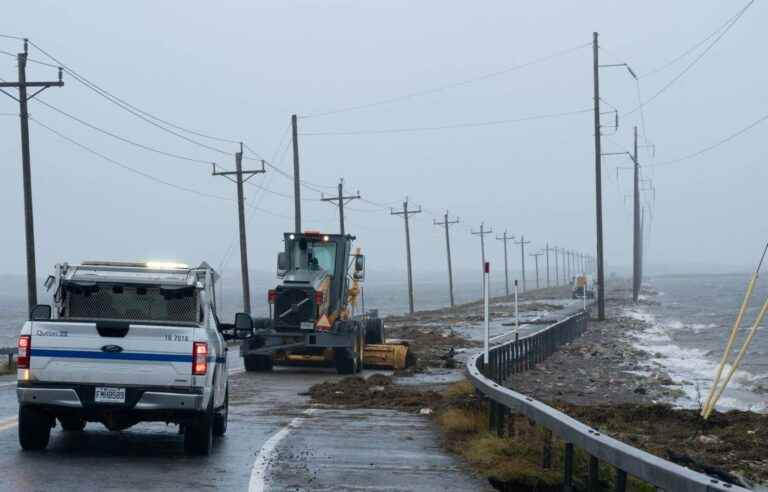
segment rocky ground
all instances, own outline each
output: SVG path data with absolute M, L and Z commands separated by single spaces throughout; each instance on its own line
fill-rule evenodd
M 716 413 L 705 423 L 695 410 L 674 409 L 667 404 L 680 396 L 681 390 L 659 366 L 648 366 L 650 355 L 632 346 L 632 334 L 646 329 L 643 322 L 621 315 L 629 300 L 629 293 L 625 285 L 612 285 L 607 300 L 607 321 L 591 320 L 586 333 L 531 370 L 513 377 L 508 383 L 511 388 L 545 402 L 605 433 L 664 458 L 734 483 L 745 485 L 768 482 L 768 416 L 747 412 Z M 370 408 L 389 408 L 434 415 L 442 430 L 446 447 L 463 456 L 474 468 L 494 482 L 520 490 L 558 490 L 560 473 L 557 469 L 541 470 L 539 437 L 533 430 L 524 436 L 517 434 L 526 427 L 527 418 L 515 424 L 516 436 L 497 438 L 488 435 L 485 407 L 467 384 L 398 384 L 403 377 L 459 367 L 469 351 L 477 350 L 479 343 L 467 326 L 477 326 L 482 311 L 480 302 L 454 308 L 417 313 L 412 316 L 387 318 L 388 338 L 408 339 L 416 362 L 411 369 L 393 377 L 351 378 L 312 387 L 310 394 L 315 402 Z M 562 306 L 556 300 L 567 296 L 568 290 L 561 288 L 530 292 L 520 300 L 525 302 L 528 321 L 550 323 Z M 492 302 L 492 318 L 511 318 L 513 307 L 507 298 Z M 646 490 L 643 485 L 632 482 L 630 490 Z M 644 292 L 646 298 L 653 302 L 653 292 Z
M 621 316 L 623 308 L 629 304 L 626 298 L 614 295 L 606 301 L 607 320 L 601 322 L 594 319 L 590 320 L 587 332 L 569 344 L 562 347 L 548 359 L 531 370 L 513 377 L 508 383 L 509 387 L 540 400 L 560 400 L 577 405 L 589 405 L 635 403 L 654 403 L 672 400 L 682 394 L 681 390 L 661 368 L 650 370 L 645 363 L 650 354 L 634 347 L 631 341 L 631 333 L 644 329 L 643 322 Z

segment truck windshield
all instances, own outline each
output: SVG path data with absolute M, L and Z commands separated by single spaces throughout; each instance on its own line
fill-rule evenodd
M 310 243 L 308 250 L 308 256 L 310 269 L 322 269 L 332 275 L 335 269 L 336 245 L 333 243 Z
M 74 319 L 105 319 L 135 321 L 197 323 L 198 319 L 197 292 L 194 287 L 172 288 L 165 288 L 158 286 L 139 286 L 96 284 L 90 285 L 66 284 L 63 293 L 63 310 L 62 317 Z

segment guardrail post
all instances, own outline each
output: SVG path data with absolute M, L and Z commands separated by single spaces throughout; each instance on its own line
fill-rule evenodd
M 591 455 L 589 459 L 588 472 L 588 492 L 599 492 L 599 462 L 597 458 Z
M 543 468 L 548 469 L 552 466 L 552 432 L 549 428 L 544 428 L 543 435 L 542 465 Z
M 617 467 L 615 481 L 614 492 L 625 492 L 627 483 L 627 472 L 618 468 Z
M 505 434 L 505 423 L 507 419 L 508 410 L 504 405 L 499 405 L 497 409 L 497 422 L 496 429 L 498 437 L 503 438 Z
M 489 410 L 488 419 L 489 431 L 493 432 L 495 429 L 495 415 L 497 403 L 493 399 L 489 399 Z
M 563 492 L 573 492 L 573 471 L 574 451 L 574 447 L 572 443 L 565 443 L 564 452 L 564 465 L 563 488 Z

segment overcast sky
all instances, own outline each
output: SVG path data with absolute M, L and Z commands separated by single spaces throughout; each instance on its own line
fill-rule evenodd
M 706 43 L 670 66 L 664 65 L 712 34 L 746 2 L 628 2 L 280 1 L 135 1 L 130 2 L 34 1 L 7 3 L 0 19 L 0 33 L 25 36 L 93 82 L 144 111 L 182 127 L 246 143 L 274 165 L 291 173 L 291 156 L 287 132 L 291 112 L 311 116 L 300 119 L 301 174 L 310 187 L 332 193 L 339 178 L 369 201 L 350 203 L 346 229 L 357 235 L 372 270 L 402 271 L 405 262 L 403 222 L 379 205 L 401 207 L 405 197 L 424 212 L 412 218 L 415 275 L 442 272 L 445 263 L 444 232 L 431 223 L 447 209 L 462 220 L 452 231 L 454 262 L 459 270 L 479 269 L 479 239 L 469 234 L 484 222 L 496 232 L 525 235 L 531 252 L 548 244 L 592 253 L 595 231 L 593 119 L 590 112 L 514 123 L 462 126 L 589 109 L 592 104 L 592 31 L 600 31 L 602 63 L 628 63 L 640 77 L 640 96 L 647 100 L 676 77 L 707 47 Z M 766 238 L 766 124 L 694 159 L 655 168 L 651 166 L 704 148 L 765 115 L 768 71 L 764 65 L 768 6 L 758 0 L 700 61 L 641 111 L 623 115 L 638 105 L 638 86 L 624 69 L 601 69 L 603 111 L 619 108 L 619 131 L 605 127 L 604 150 L 613 153 L 632 148 L 632 125 L 641 125 L 642 142 L 656 145 L 641 148 L 640 160 L 657 193 L 645 192 L 647 271 L 713 271 L 750 269 Z M 31 131 L 38 269 L 45 273 L 55 262 L 91 259 L 175 259 L 195 263 L 203 260 L 236 272 L 237 247 L 226 257 L 236 233 L 236 203 L 230 200 L 196 195 L 150 180 L 85 151 L 33 122 Z M 124 165 L 179 186 L 232 200 L 235 184 L 210 174 L 210 166 L 159 155 L 119 142 L 32 101 L 29 110 L 35 119 Z M 163 151 L 231 168 L 235 158 L 178 138 L 115 106 L 65 73 L 65 87 L 49 89 L 38 98 L 99 127 Z M 0 273 L 24 272 L 24 242 L 18 104 L 0 93 Z M 283 232 L 293 227 L 291 181 L 271 169 L 246 185 L 247 205 L 263 208 L 249 213 L 248 239 L 251 269 L 272 272 Z M 604 165 L 606 271 L 625 270 L 631 262 L 631 177 L 628 158 L 609 157 Z M 337 231 L 337 212 L 311 188 L 303 188 L 304 226 Z M 174 130 L 191 139 L 234 155 L 238 146 Z M 502 243 L 489 235 L 486 249 L 495 269 L 501 269 Z M 0 78 L 16 80 L 15 58 L 0 55 Z M 54 68 L 31 64 L 28 79 L 47 80 L 57 77 Z M 0 49 L 16 54 L 21 42 L 0 38 Z M 390 129 L 404 131 L 346 135 L 308 134 Z M 565 54 L 516 70 L 509 68 L 568 50 Z M 509 259 L 517 270 L 521 254 L 515 245 Z M 32 47 L 30 58 L 51 61 Z M 421 132 L 417 127 L 459 126 Z

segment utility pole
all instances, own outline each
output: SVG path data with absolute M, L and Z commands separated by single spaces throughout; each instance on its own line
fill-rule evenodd
M 605 288 L 603 265 L 603 232 L 602 197 L 601 158 L 602 158 L 601 143 L 600 106 L 599 75 L 598 46 L 598 32 L 593 32 L 593 61 L 594 103 L 594 133 L 595 155 L 596 213 L 597 269 L 597 288 L 598 320 L 605 320 Z
M 553 247 L 552 250 L 554 254 L 555 266 L 555 285 L 558 286 L 560 285 L 559 268 L 558 263 L 558 253 L 559 249 L 557 247 Z
M 548 242 L 545 245 L 545 249 L 546 277 L 546 287 L 549 288 L 550 286 L 550 275 L 549 256 L 549 252 L 550 250 Z
M 491 234 L 494 231 L 490 230 L 486 230 L 484 227 L 484 222 L 481 221 L 480 230 L 476 232 L 474 231 L 470 231 L 472 235 L 477 235 L 480 237 L 481 245 L 481 259 L 482 271 L 486 270 L 485 269 L 485 246 L 484 239 L 485 235 Z M 485 282 L 483 282 L 483 295 L 485 295 Z
M 505 293 L 508 298 L 510 294 L 509 285 L 508 262 L 508 240 L 514 240 L 514 236 L 509 236 L 506 229 L 501 237 L 497 235 L 496 239 L 503 241 L 504 253 L 504 260 L 505 282 Z
M 454 220 L 449 220 L 449 215 L 447 210 L 445 213 L 443 222 L 438 222 L 433 220 L 434 225 L 440 225 L 444 226 L 445 232 L 446 247 L 449 283 L 450 305 L 452 309 L 455 305 L 454 300 L 454 292 L 453 283 L 452 266 L 449 229 L 450 225 L 459 223 L 459 219 L 458 217 Z
M 404 219 L 406 242 L 407 264 L 409 304 L 409 313 L 414 314 L 414 309 L 413 280 L 412 275 L 411 247 L 410 242 L 409 219 L 410 215 L 421 213 L 422 211 L 420 205 L 418 210 L 408 210 L 408 200 L 407 197 L 403 204 L 403 211 L 397 211 L 391 210 L 391 215 L 402 215 Z
M 634 147 L 633 152 L 634 174 L 634 219 L 633 242 L 633 302 L 637 303 L 639 299 L 639 293 L 641 280 L 640 273 L 641 266 L 640 225 L 640 207 L 639 170 L 638 147 L 638 130 L 636 125 L 634 128 Z
M 524 241 L 524 235 L 521 235 L 521 240 L 514 243 L 521 247 L 521 264 L 522 274 L 523 292 L 527 291 L 526 290 L 526 286 L 525 265 L 525 245 L 530 243 L 530 241 Z
M 539 264 L 538 260 L 539 256 L 541 256 L 545 253 L 539 252 L 535 253 L 531 253 L 530 256 L 534 257 L 535 262 L 536 282 L 536 288 L 538 289 L 540 288 L 539 279 Z
M 20 125 L 22 156 L 23 186 L 25 221 L 26 257 L 28 314 L 37 303 L 36 270 L 32 188 L 31 160 L 29 134 L 29 124 L 28 101 L 49 87 L 62 87 L 64 84 L 62 80 L 62 67 L 58 68 L 58 81 L 30 82 L 26 80 L 26 68 L 28 52 L 28 41 L 24 38 L 24 52 L 17 54 L 18 72 L 18 82 L 0 82 L 0 91 L 19 102 L 20 108 Z M 13 96 L 2 88 L 18 88 L 18 97 Z M 40 88 L 28 96 L 27 88 Z
M 259 170 L 242 171 L 243 145 L 241 141 L 240 146 L 240 151 L 235 154 L 236 167 L 236 171 L 223 171 L 217 172 L 215 163 L 214 162 L 212 174 L 215 176 L 223 176 L 236 183 L 238 207 L 239 235 L 240 242 L 241 274 L 243 302 L 243 311 L 249 314 L 251 313 L 251 301 L 247 252 L 246 231 L 244 202 L 243 183 L 255 175 L 265 172 L 264 163 L 262 159 L 262 168 Z M 234 181 L 230 176 L 235 175 Z M 244 180 L 243 175 L 248 175 Z
M 567 260 L 567 252 L 568 251 L 563 248 L 560 249 L 562 255 L 563 271 L 564 275 L 563 280 L 564 280 L 564 284 L 567 285 L 569 281 L 569 274 Z
M 301 233 L 301 209 L 300 176 L 299 155 L 298 138 L 297 115 L 293 114 L 291 118 L 292 132 L 293 162 L 294 172 L 293 171 L 294 185 L 294 202 L 295 224 L 295 233 Z
M 343 237 L 345 233 L 344 216 L 344 207 L 345 203 L 348 203 L 355 199 L 359 199 L 361 198 L 359 190 L 356 195 L 344 196 L 343 191 L 343 178 L 339 180 L 338 189 L 338 195 L 335 197 L 326 197 L 321 194 L 321 201 L 332 202 L 338 202 L 340 229 L 340 233 Z

